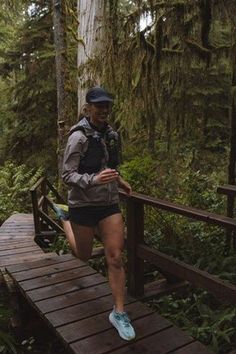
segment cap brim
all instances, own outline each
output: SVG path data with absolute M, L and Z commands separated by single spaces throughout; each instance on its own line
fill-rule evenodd
M 93 103 L 104 102 L 113 102 L 113 99 L 106 96 L 100 96 L 102 97 L 91 99 L 90 98 L 89 103 Z

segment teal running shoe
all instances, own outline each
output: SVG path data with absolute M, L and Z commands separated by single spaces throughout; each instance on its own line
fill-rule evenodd
M 130 322 L 130 320 L 127 314 L 127 313 L 124 312 L 120 313 L 115 311 L 115 309 L 112 309 L 114 310 L 110 313 L 109 318 L 110 323 L 116 328 L 118 332 L 120 337 L 125 340 L 129 341 L 135 338 L 135 332 L 133 327 Z
M 56 212 L 57 218 L 58 220 L 62 220 L 64 221 L 69 220 L 68 206 L 60 204 L 56 204 L 54 202 L 52 206 L 55 212 Z

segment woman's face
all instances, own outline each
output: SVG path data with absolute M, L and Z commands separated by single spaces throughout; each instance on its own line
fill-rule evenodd
M 105 102 L 91 103 L 88 105 L 88 109 L 91 122 L 96 126 L 97 126 L 101 127 L 106 121 L 110 112 L 111 112 L 111 106 L 112 106 L 110 102 L 107 102 L 103 101 Z

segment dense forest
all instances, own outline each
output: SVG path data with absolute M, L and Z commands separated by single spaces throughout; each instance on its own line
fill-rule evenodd
M 100 84 L 113 94 L 115 99 L 109 122 L 119 131 L 121 140 L 121 174 L 131 183 L 133 191 L 226 215 L 226 200 L 215 192 L 218 186 L 228 182 L 235 185 L 236 137 L 236 4 L 235 0 L 96 0 L 83 1 L 69 0 L 60 1 L 44 0 L 3 0 L 0 5 L 0 196 L 0 219 L 1 223 L 14 212 L 31 212 L 28 189 L 43 173 L 60 189 L 60 159 L 66 139 L 68 128 L 77 121 L 82 110 L 84 93 L 90 86 Z M 236 283 L 236 257 L 234 248 L 225 244 L 225 233 L 220 229 L 147 208 L 145 223 L 146 242 L 171 255 L 219 276 L 229 282 Z M 149 304 L 207 345 L 216 353 L 227 353 L 236 346 L 235 326 L 236 322 L 236 309 L 223 305 L 205 291 L 191 291 L 183 297 L 169 296 L 151 300 Z M 95 11 L 89 20 L 100 19 L 91 34 L 92 42 L 84 37 L 90 23 L 83 20 L 82 7 Z M 155 272 L 149 268 L 146 277 L 156 277 Z

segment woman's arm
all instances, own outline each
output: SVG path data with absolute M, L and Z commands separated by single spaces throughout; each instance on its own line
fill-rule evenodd
M 128 194 L 131 194 L 132 193 L 132 189 L 129 183 L 126 181 L 119 175 L 118 180 L 117 178 L 118 184 L 118 186 L 122 189 Z
M 96 184 L 95 174 L 86 174 L 88 173 L 80 174 L 78 173 L 78 169 L 81 157 L 85 148 L 85 144 L 87 144 L 87 139 L 82 132 L 78 131 L 71 134 L 69 137 L 65 151 L 64 156 L 62 174 L 62 178 L 64 182 L 68 185 L 74 186 L 78 186 L 85 189 L 92 185 Z
M 117 179 L 119 173 L 114 169 L 109 168 L 104 170 L 99 173 L 95 173 L 89 174 L 88 173 L 80 174 L 78 173 L 78 169 L 80 161 L 82 155 L 86 149 L 87 140 L 83 133 L 79 132 L 74 132 L 69 138 L 65 151 L 64 156 L 62 176 L 63 181 L 67 184 L 73 186 L 78 186 L 84 189 L 88 188 L 90 186 L 100 184 L 106 184 Z

